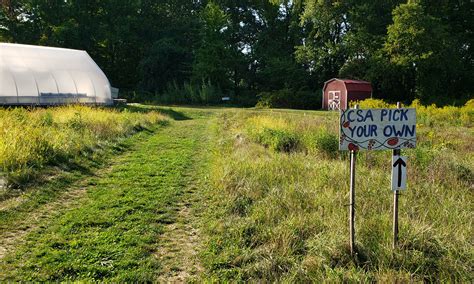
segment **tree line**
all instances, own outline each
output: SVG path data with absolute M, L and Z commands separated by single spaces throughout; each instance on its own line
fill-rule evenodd
M 73 48 L 86 50 L 104 71 L 113 85 L 132 98 L 185 103 L 210 103 L 219 101 L 222 96 L 228 96 L 237 103 L 252 105 L 256 103 L 287 107 L 318 108 L 320 103 L 320 90 L 327 79 L 339 77 L 372 81 L 374 96 L 390 101 L 411 101 L 416 98 L 426 103 L 450 104 L 463 102 L 473 96 L 473 1 L 467 0 L 227 0 L 1 0 L 0 25 L 0 41 Z

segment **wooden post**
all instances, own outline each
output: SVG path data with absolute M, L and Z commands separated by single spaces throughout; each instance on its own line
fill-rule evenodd
M 356 160 L 357 154 L 355 150 L 351 150 L 350 153 L 350 193 L 349 216 L 349 221 L 350 243 L 350 252 L 352 256 L 354 255 L 355 245 L 355 170 Z M 355 105 L 354 109 L 358 109 L 360 107 L 357 105 Z
M 393 249 L 397 249 L 398 244 L 399 223 L 398 216 L 399 193 L 398 190 L 395 190 L 393 194 L 394 195 L 393 204 Z M 400 149 L 396 149 L 394 150 L 393 151 L 393 156 L 399 156 L 401 155 L 401 151 Z M 401 108 L 401 106 L 400 102 L 397 102 L 397 108 Z

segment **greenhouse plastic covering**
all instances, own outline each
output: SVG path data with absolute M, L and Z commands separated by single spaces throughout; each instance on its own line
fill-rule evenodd
M 89 55 L 85 51 L 59 48 L 4 43 L 0 43 L 0 105 L 49 105 L 73 103 L 112 104 L 111 86 L 106 76 Z

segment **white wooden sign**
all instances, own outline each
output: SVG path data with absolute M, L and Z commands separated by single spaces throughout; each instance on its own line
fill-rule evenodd
M 391 177 L 392 185 L 392 191 L 400 190 L 402 189 L 406 189 L 407 175 L 406 169 L 407 165 L 407 157 L 403 156 L 393 156 L 392 159 L 392 179 Z
M 340 139 L 339 150 L 386 150 L 408 148 L 416 148 L 416 110 L 413 108 L 399 108 L 397 109 L 348 109 L 340 112 Z

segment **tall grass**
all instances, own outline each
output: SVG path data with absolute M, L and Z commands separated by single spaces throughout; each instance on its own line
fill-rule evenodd
M 419 100 L 414 100 L 408 107 L 417 108 L 417 123 L 424 124 L 431 126 L 447 125 L 456 126 L 472 127 L 474 122 L 473 120 L 474 114 L 474 99 L 471 99 L 462 107 L 449 106 L 439 107 L 433 104 L 428 106 L 423 106 Z M 368 99 L 360 102 L 353 102 L 352 106 L 357 103 L 362 109 L 369 108 L 395 108 L 397 105 L 387 103 L 381 100 L 373 99 Z
M 337 156 L 338 142 L 338 138 L 334 132 L 336 130 L 329 125 L 320 123 L 314 123 L 314 118 L 305 117 L 296 121 L 292 116 L 285 116 L 279 115 L 278 117 L 266 116 L 256 116 L 248 119 L 244 132 L 247 136 L 255 142 L 262 144 L 264 146 L 277 151 L 284 152 L 302 151 L 308 153 L 317 153 L 332 157 Z M 331 117 L 335 116 L 331 114 Z
M 472 281 L 474 252 L 472 240 L 474 214 L 472 210 L 474 181 L 474 157 L 472 121 L 473 115 L 471 105 L 460 108 L 418 107 L 417 148 L 402 151 L 408 158 L 408 189 L 402 193 L 400 200 L 400 248 L 394 251 L 391 247 L 392 205 L 392 193 L 390 189 L 390 151 L 362 152 L 358 154 L 357 167 L 356 231 L 357 255 L 351 258 L 348 248 L 348 205 L 349 177 L 347 154 L 338 152 L 338 115 L 334 113 L 300 112 L 226 112 L 221 115 L 222 123 L 217 131 L 221 139 L 216 153 L 213 170 L 210 174 L 212 186 L 209 193 L 212 203 L 207 214 L 207 232 L 209 239 L 203 258 L 210 278 L 222 281 L 280 281 L 284 282 L 359 281 L 401 282 L 416 281 Z M 290 136 L 297 146 L 290 149 L 276 146 L 287 142 Z
M 93 151 L 97 147 L 138 130 L 145 128 L 166 120 L 164 116 L 156 112 L 140 113 L 130 112 L 126 109 L 120 111 L 112 109 L 96 108 L 81 106 L 66 106 L 57 108 L 41 109 L 27 109 L 23 108 L 5 109 L 0 109 L 0 130 L 2 134 L 0 138 L 0 167 L 3 177 L 11 185 L 19 185 L 27 181 L 40 169 L 50 163 L 62 163 L 82 153 Z

